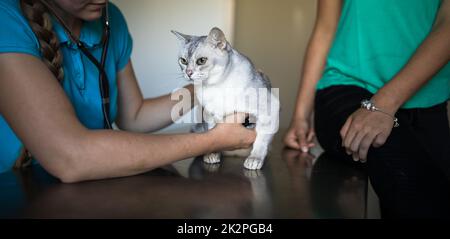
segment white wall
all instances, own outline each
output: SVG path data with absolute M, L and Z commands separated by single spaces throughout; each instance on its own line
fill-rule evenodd
M 134 46 L 132 56 L 132 60 L 141 89 L 145 97 L 153 97 L 171 92 L 175 88 L 188 84 L 181 76 L 180 70 L 177 64 L 177 59 L 178 45 L 175 37 L 169 30 L 176 30 L 183 33 L 194 35 L 206 35 L 212 27 L 216 26 L 222 29 L 229 38 L 233 40 L 234 0 L 122 0 L 112 0 L 121 10 L 125 16 L 134 41 Z M 181 125 L 176 126 L 170 128 L 177 128 Z
M 250 57 L 257 67 L 266 73 L 272 81 L 272 86 L 280 89 L 281 112 L 280 119 L 280 129 L 288 128 L 295 104 L 301 70 L 306 47 L 314 24 L 316 12 L 316 1 L 312 0 L 237 0 L 236 3 L 235 47 L 240 51 Z

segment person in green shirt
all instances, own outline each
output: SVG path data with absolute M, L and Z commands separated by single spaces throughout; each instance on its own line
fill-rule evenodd
M 287 146 L 306 152 L 314 145 L 313 141 L 316 134 L 319 143 L 325 150 L 340 159 L 367 162 L 367 170 L 372 184 L 379 198 L 383 217 L 433 217 L 450 215 L 450 132 L 446 105 L 450 95 L 450 0 L 396 0 L 319 0 L 317 20 L 306 54 L 296 107 L 290 128 L 284 139 Z

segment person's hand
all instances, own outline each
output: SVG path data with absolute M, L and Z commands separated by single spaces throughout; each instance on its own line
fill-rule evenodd
M 379 112 L 372 112 L 365 109 L 359 109 L 351 115 L 349 117 L 341 129 L 340 133 L 342 140 L 342 146 L 345 147 L 347 154 L 352 155 L 355 161 L 361 160 L 361 162 L 365 162 L 367 158 L 367 154 L 370 146 L 377 147 L 381 147 L 385 143 L 391 132 L 394 124 L 394 121 L 389 116 Z
M 284 143 L 289 147 L 295 149 L 300 150 L 305 153 L 309 151 L 309 149 L 315 146 L 314 142 L 315 134 L 314 129 L 311 124 L 310 120 L 294 118 L 291 123 L 290 127 L 284 138 Z
M 246 114 L 242 113 L 237 113 L 228 116 L 225 118 L 223 123 L 218 123 L 210 132 L 215 135 L 213 137 L 224 150 L 231 150 L 247 148 L 251 147 L 256 138 L 256 134 L 255 130 L 246 128 L 242 125 L 245 121 Z
M 303 172 L 308 169 L 312 169 L 314 162 L 314 161 L 316 157 L 313 155 L 309 153 L 301 152 L 297 150 L 294 150 L 287 148 L 282 151 L 282 158 L 286 163 L 291 174 L 302 172 Z

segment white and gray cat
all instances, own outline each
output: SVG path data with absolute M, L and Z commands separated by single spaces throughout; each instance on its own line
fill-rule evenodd
M 278 131 L 279 119 L 279 97 L 272 91 L 270 82 L 267 76 L 257 70 L 249 59 L 231 47 L 222 31 L 218 28 L 213 28 L 207 36 L 191 36 L 172 31 L 176 35 L 180 42 L 179 58 L 178 62 L 184 74 L 185 78 L 194 82 L 196 97 L 199 103 L 203 107 L 206 124 L 206 130 L 210 130 L 219 122 L 223 122 L 224 117 L 235 112 L 242 112 L 251 115 L 252 123 L 255 123 L 256 139 L 250 152 L 244 163 L 244 167 L 251 170 L 256 170 L 262 167 L 274 135 Z M 203 156 L 205 163 L 220 163 L 221 151 Z M 255 101 L 255 92 L 257 96 Z

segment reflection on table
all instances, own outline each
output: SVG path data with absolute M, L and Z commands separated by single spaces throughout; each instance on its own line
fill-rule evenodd
M 53 218 L 365 218 L 367 209 L 367 181 L 364 170 L 351 164 L 345 164 L 324 153 L 318 157 L 283 148 L 281 140 L 276 138 L 269 157 L 263 169 L 258 171 L 248 171 L 243 168 L 243 158 L 226 157 L 221 164 L 210 165 L 204 164 L 201 158 L 190 159 L 137 176 L 72 184 L 63 184 L 48 174 L 38 164 L 21 172 L 8 172 L 0 175 L 0 217 Z

